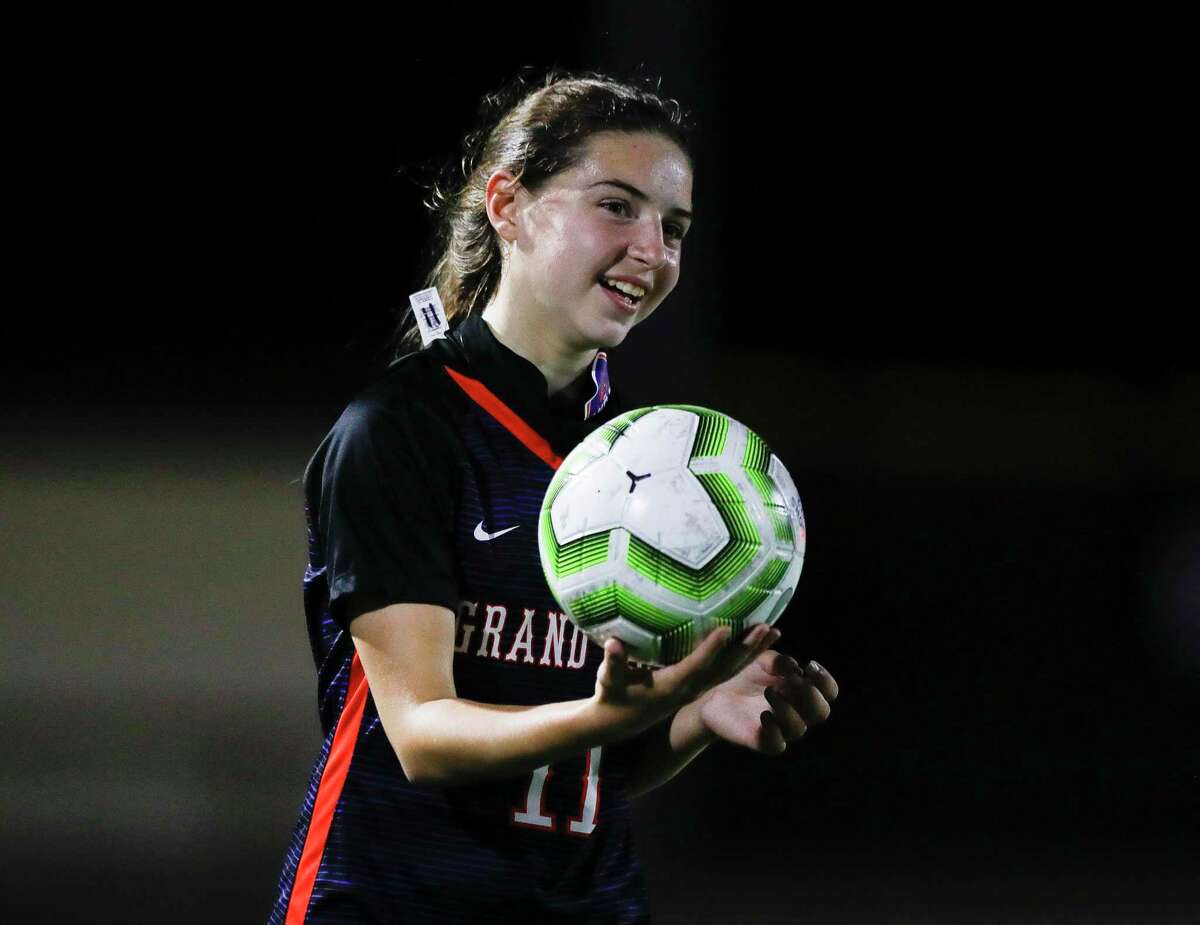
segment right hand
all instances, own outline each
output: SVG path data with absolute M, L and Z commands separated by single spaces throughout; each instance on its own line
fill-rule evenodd
M 619 737 L 635 734 L 670 715 L 708 690 L 732 678 L 757 656 L 780 638 L 780 631 L 763 624 L 751 628 L 739 641 L 732 640 L 728 626 L 715 628 L 688 656 L 673 665 L 657 669 L 629 664 L 623 645 L 618 639 L 611 638 L 604 643 L 604 659 L 598 671 L 592 703 L 603 725 Z

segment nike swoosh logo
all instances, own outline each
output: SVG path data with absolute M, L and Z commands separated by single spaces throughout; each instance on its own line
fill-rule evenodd
M 476 540 L 483 542 L 489 541 L 497 538 L 513 530 L 518 529 L 519 524 L 493 533 L 489 533 L 484 530 L 484 522 L 481 520 L 474 530 L 474 536 Z

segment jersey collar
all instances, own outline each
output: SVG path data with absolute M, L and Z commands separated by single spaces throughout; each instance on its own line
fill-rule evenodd
M 471 315 L 459 323 L 449 335 L 463 350 L 473 373 L 502 398 L 530 413 L 571 420 L 583 420 L 599 414 L 607 404 L 611 394 L 606 353 L 599 350 L 591 365 L 563 389 L 547 398 L 547 381 L 537 366 L 501 343 L 479 315 Z

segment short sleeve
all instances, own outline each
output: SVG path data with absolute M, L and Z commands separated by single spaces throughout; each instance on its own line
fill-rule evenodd
M 447 424 L 419 403 L 394 410 L 367 399 L 358 399 L 347 408 L 325 441 L 323 459 L 319 453 L 305 481 L 311 509 L 317 512 L 316 531 L 323 550 L 332 616 L 345 629 L 356 615 L 396 603 L 427 603 L 455 610 L 458 601 L 454 549 L 454 526 L 459 477 L 455 439 Z

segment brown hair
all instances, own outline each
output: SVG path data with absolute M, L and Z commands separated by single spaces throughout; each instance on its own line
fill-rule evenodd
M 595 72 L 572 73 L 553 68 L 541 77 L 530 77 L 528 68 L 497 91 L 482 98 L 478 127 L 464 137 L 463 156 L 443 169 L 441 177 L 431 183 L 425 205 L 434 215 L 433 263 L 425 278 L 424 288 L 437 287 L 450 322 L 486 307 L 498 284 L 503 266 L 500 245 L 485 210 L 486 183 L 497 169 L 507 168 L 531 191 L 557 173 L 577 164 L 589 136 L 601 131 L 656 132 L 676 142 L 690 160 L 689 139 L 694 127 L 678 101 L 660 96 L 659 81 L 643 76 L 626 82 Z M 396 356 L 417 348 L 420 334 L 405 311 L 396 333 Z

